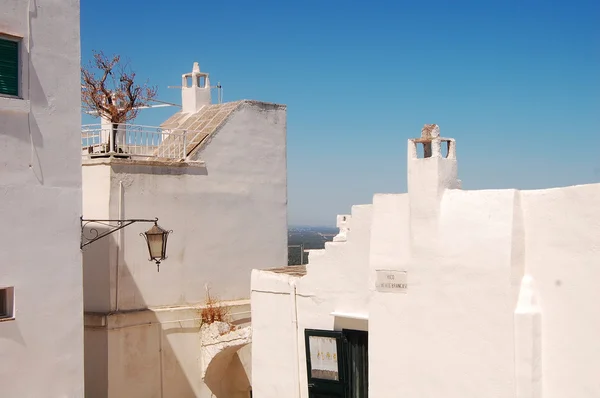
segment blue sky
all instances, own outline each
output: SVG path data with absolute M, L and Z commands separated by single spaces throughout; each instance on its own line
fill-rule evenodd
M 423 123 L 439 123 L 443 135 L 456 138 L 459 173 L 464 189 L 511 188 L 527 189 L 600 182 L 600 1 L 585 1 L 413 1 L 226 1 L 207 2 L 183 0 L 163 1 L 81 1 L 82 59 L 89 59 L 93 49 L 127 57 L 138 76 L 159 87 L 159 99 L 180 103 L 180 91 L 166 86 L 180 84 L 180 74 L 190 71 L 194 61 L 211 74 L 211 82 L 223 84 L 225 101 L 252 99 L 288 104 L 288 181 L 290 225 L 335 225 L 335 215 L 349 212 L 351 205 L 371 203 L 373 193 L 406 192 L 406 139 L 419 135 Z M 145 110 L 137 122 L 155 125 L 168 117 L 176 108 Z

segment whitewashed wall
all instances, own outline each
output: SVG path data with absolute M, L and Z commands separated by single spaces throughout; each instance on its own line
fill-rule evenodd
M 597 377 L 600 366 L 600 342 L 597 337 L 600 332 L 600 313 L 596 304 L 600 295 L 597 282 L 600 276 L 600 184 L 564 188 L 522 192 L 523 217 L 525 224 L 525 271 L 533 277 L 536 297 L 541 308 L 541 356 L 543 396 L 547 398 L 556 398 L 568 396 L 587 397 L 600 396 L 600 384 Z
M 100 285 L 86 280 L 86 298 L 89 284 L 92 290 L 110 291 L 110 308 L 92 300 L 86 302 L 86 310 L 125 310 L 168 305 L 185 305 L 204 301 L 206 283 L 223 299 L 250 298 L 250 273 L 253 268 L 280 266 L 287 263 L 287 212 L 285 108 L 271 105 L 244 104 L 197 155 L 204 165 L 178 167 L 136 162 L 90 162 L 84 165 L 84 214 L 106 214 L 114 218 L 158 218 L 161 227 L 175 231 L 169 238 L 168 257 L 157 274 L 155 264 L 148 261 L 147 246 L 139 234 L 149 228 L 151 224 L 137 224 L 124 229 L 122 235 L 116 234 L 112 240 L 122 239 L 119 252 L 109 259 L 110 265 L 103 259 L 97 262 L 84 256 L 86 268 L 107 270 L 113 283 Z M 120 258 L 118 284 L 115 278 L 117 254 Z
M 434 396 L 442 394 L 460 397 L 499 397 L 514 396 L 513 369 L 513 314 L 516 297 L 512 292 L 510 284 L 513 204 L 514 191 L 489 191 L 473 192 L 454 190 L 446 192 L 441 202 L 437 227 L 438 240 L 419 243 L 416 250 L 410 245 L 395 244 L 407 235 L 388 220 L 385 207 L 375 206 L 375 216 L 379 221 L 380 233 L 389 237 L 388 243 L 380 245 L 372 254 L 371 268 L 374 275 L 377 269 L 395 269 L 407 272 L 408 286 L 407 294 L 374 292 L 370 310 L 370 389 L 375 396 L 395 390 L 399 395 Z M 398 211 L 406 216 L 403 224 L 411 224 L 413 214 L 403 208 Z M 403 248 L 409 255 L 397 255 Z
M 299 379 L 298 340 L 299 332 L 296 326 L 295 306 L 293 287 L 295 282 L 298 278 L 287 275 L 254 270 L 252 274 L 252 294 L 251 298 L 252 318 L 252 389 L 253 397 L 298 397 L 300 389 Z
M 300 279 L 258 270 L 253 271 L 252 286 L 252 318 L 253 340 L 252 360 L 253 376 L 253 396 L 260 397 L 308 397 L 306 359 L 304 344 L 304 328 L 332 330 L 350 329 L 367 330 L 367 322 L 359 319 L 353 319 L 332 315 L 334 313 L 367 316 L 369 299 L 368 282 L 368 262 L 372 209 L 371 205 L 353 206 L 346 241 L 327 242 L 325 250 L 311 251 L 310 261 L 307 266 L 308 274 Z M 297 317 L 292 316 L 295 310 Z M 295 300 L 291 297 L 295 292 Z
M 205 300 L 207 285 L 221 300 L 250 299 L 250 276 L 252 268 L 275 267 L 287 264 L 286 110 L 284 106 L 252 102 L 243 104 L 193 160 L 204 162 L 169 166 L 144 162 L 94 160 L 84 164 L 84 215 L 92 214 L 112 218 L 158 218 L 162 227 L 173 231 L 168 240 L 167 256 L 158 273 L 155 264 L 149 261 L 146 243 L 139 234 L 149 228 L 151 224 L 134 224 L 84 252 L 85 311 L 100 312 L 137 310 L 146 308 L 169 307 L 174 320 L 187 320 L 180 325 L 124 329 L 109 332 L 111 347 L 118 347 L 131 341 L 154 342 L 127 353 L 127 358 L 112 359 L 110 355 L 100 367 L 110 367 L 111 396 L 148 397 L 142 392 L 157 386 L 154 377 L 166 363 L 160 364 L 158 340 L 173 347 L 176 360 L 170 372 L 163 372 L 163 396 L 191 397 L 211 395 L 200 379 L 198 329 L 187 311 L 178 312 L 181 307 L 197 305 Z M 136 377 L 127 379 L 125 369 L 136 371 Z M 90 379 L 97 372 L 86 371 Z M 152 372 L 144 372 L 149 366 Z
M 354 208 L 347 242 L 328 244 L 323 252 L 312 252 L 305 277 L 297 280 L 298 364 L 297 378 L 292 368 L 278 366 L 267 358 L 267 352 L 281 352 L 295 341 L 274 336 L 294 336 L 294 321 L 282 322 L 290 314 L 283 301 L 293 302 L 268 282 L 275 277 L 269 271 L 254 271 L 252 304 L 253 318 L 262 320 L 254 323 L 253 366 L 253 387 L 257 398 L 274 398 L 285 386 L 297 380 L 300 392 L 290 396 L 307 396 L 304 328 L 339 330 L 339 319 L 330 313 L 341 310 L 349 316 L 366 315 L 369 323 L 348 319 L 344 328 L 369 329 L 369 353 L 370 395 L 377 397 L 407 396 L 484 397 L 557 397 L 574 396 L 588 398 L 600 396 L 600 385 L 597 381 L 600 317 L 595 305 L 600 296 L 597 290 L 600 225 L 600 184 L 532 191 L 500 190 L 460 191 L 453 159 L 414 159 L 409 151 L 408 194 L 375 195 L 362 228 Z M 394 270 L 407 272 L 408 288 L 405 293 L 377 292 L 375 285 L 377 270 Z
M 85 334 L 86 386 L 86 397 L 190 397 L 211 398 L 214 394 L 203 380 L 203 374 L 212 363 L 204 363 L 203 344 L 200 328 L 201 323 L 198 307 L 167 307 L 150 311 L 137 311 L 133 314 L 123 313 L 103 317 L 87 314 Z M 240 364 L 244 354 L 234 353 L 230 362 L 224 365 L 220 364 L 219 371 L 225 382 L 230 382 L 230 396 L 247 398 L 250 376 Z M 230 302 L 233 321 L 241 321 L 243 327 L 248 325 L 250 308 L 247 302 Z M 214 397 L 222 397 L 216 390 Z
M 2 397 L 83 397 L 83 339 L 81 254 L 79 248 L 79 220 L 81 209 L 79 2 L 70 0 L 40 0 L 34 1 L 0 0 L 0 33 L 21 37 L 22 73 L 22 99 L 0 98 L 0 204 L 2 263 L 0 267 L 0 287 L 14 286 L 16 319 L 0 323 L 0 384 Z M 28 38 L 28 23 L 31 33 Z

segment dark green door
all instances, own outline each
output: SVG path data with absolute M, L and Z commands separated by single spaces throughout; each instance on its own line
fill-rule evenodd
M 336 331 L 312 330 L 306 329 L 305 334 L 309 398 L 368 398 L 368 332 L 351 330 Z
M 344 337 L 342 332 L 318 330 L 311 330 L 307 329 L 305 332 L 305 342 L 307 363 L 308 379 L 308 386 L 309 398 L 346 398 L 347 384 L 345 376 Z
M 346 372 L 347 372 L 346 378 L 348 385 L 348 393 L 347 398 L 368 398 L 368 333 L 364 331 L 348 330 L 343 330 L 345 349 Z

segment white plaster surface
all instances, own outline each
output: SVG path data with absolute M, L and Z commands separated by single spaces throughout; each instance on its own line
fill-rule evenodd
M 37 397 L 83 397 L 83 339 L 81 254 L 79 248 L 79 218 L 81 214 L 80 117 L 80 93 L 79 2 L 68 0 L 39 0 L 35 1 L 0 0 L 0 33 L 21 37 L 22 72 L 21 99 L 1 99 L 0 104 L 0 218 L 4 227 L 0 237 L 3 261 L 0 267 L 0 285 L 15 287 L 15 320 L 0 322 L 0 396 L 8 398 Z
M 363 265 L 368 264 L 372 205 L 359 205 L 352 208 L 351 220 L 346 242 L 328 242 L 323 251 L 311 251 L 310 261 L 307 266 L 308 274 L 300 279 L 287 275 L 255 270 L 252 276 L 252 317 L 253 339 L 252 358 L 253 396 L 260 397 L 307 397 L 307 377 L 304 346 L 304 328 L 334 330 L 348 328 L 366 330 L 367 322 L 363 320 L 331 316 L 331 312 L 348 313 L 368 313 L 369 289 L 369 269 Z M 297 301 L 290 300 L 290 283 L 296 279 Z M 294 304 L 298 315 L 293 320 Z M 300 349 L 295 345 L 298 340 Z M 297 357 L 298 363 L 292 360 Z
M 242 358 L 235 349 L 220 357 L 214 364 L 211 359 L 221 354 L 225 348 L 230 348 L 226 341 L 231 337 L 240 352 L 249 342 L 248 330 L 250 314 L 249 300 L 223 303 L 229 307 L 232 322 L 240 326 L 238 333 L 220 336 L 222 340 L 211 339 L 212 333 L 204 334 L 200 313 L 202 306 L 170 307 L 128 313 L 104 314 L 87 314 L 85 323 L 86 375 L 86 397 L 194 397 L 222 397 L 216 391 L 212 391 L 204 381 L 205 373 L 209 371 L 216 375 L 212 380 L 220 381 L 222 376 L 227 382 L 234 382 L 240 390 L 244 380 L 250 381 L 249 374 L 243 365 Z M 203 344 L 213 349 L 203 350 Z
M 298 364 L 294 360 L 297 356 L 295 335 L 296 330 L 293 326 L 293 321 L 290 294 L 290 280 L 297 279 L 289 276 L 254 270 L 252 274 L 252 294 L 251 298 L 252 306 L 252 387 L 253 397 L 298 397 L 299 388 L 298 381 Z
M 533 279 L 536 287 L 535 291 L 541 310 L 542 370 L 542 390 L 544 398 L 555 398 L 567 396 L 589 397 L 600 396 L 600 384 L 597 377 L 600 366 L 600 342 L 597 338 L 600 328 L 600 312 L 595 304 L 598 300 L 597 281 L 600 277 L 600 249 L 598 237 L 600 237 L 600 183 L 564 188 L 522 192 L 522 201 L 525 226 L 525 258 L 526 268 Z
M 337 221 L 336 225 L 340 232 L 332 238 L 334 242 L 343 242 L 347 240 L 347 233 L 350 229 L 351 217 L 350 215 L 337 215 Z
M 311 253 L 306 276 L 296 280 L 296 303 L 297 339 L 289 296 L 294 293 L 286 285 L 290 276 L 255 270 L 252 277 L 253 355 L 253 388 L 258 398 L 276 398 L 286 391 L 290 397 L 308 397 L 303 329 L 360 329 L 369 331 L 369 383 L 370 397 L 455 397 L 460 398 L 521 397 L 599 397 L 600 391 L 597 374 L 600 367 L 600 314 L 595 304 L 600 297 L 597 289 L 600 227 L 600 184 L 531 191 L 504 190 L 460 191 L 455 154 L 437 157 L 435 147 L 431 158 L 416 158 L 416 151 L 409 140 L 408 161 L 408 194 L 375 194 L 372 205 L 354 206 L 346 242 L 327 243 L 324 251 Z M 408 288 L 405 294 L 375 291 L 376 270 L 406 271 Z M 287 364 L 294 356 L 299 359 L 296 367 Z
M 99 160 L 86 162 L 83 167 L 84 216 L 117 219 L 158 217 L 161 227 L 174 231 L 168 238 L 167 256 L 157 273 L 155 263 L 149 262 L 146 242 L 138 235 L 149 228 L 151 224 L 135 224 L 95 243 L 84 250 L 85 311 L 102 313 L 117 312 L 120 319 L 134 319 L 137 310 L 171 308 L 174 314 L 168 325 L 157 319 L 151 320 L 153 326 L 108 328 L 108 354 L 99 352 L 92 346 L 97 328 L 86 327 L 86 351 L 97 357 L 95 369 L 86 370 L 86 381 L 105 374 L 104 368 L 109 367 L 108 380 L 90 381 L 98 391 L 87 390 L 87 397 L 101 397 L 106 383 L 110 386 L 108 397 L 211 397 L 211 391 L 203 381 L 198 326 L 181 307 L 199 308 L 205 299 L 207 285 L 220 300 L 249 299 L 250 293 L 249 281 L 252 268 L 277 267 L 287 263 L 286 111 L 284 106 L 253 102 L 241 105 L 186 166 L 141 162 Z M 248 377 L 242 358 L 237 354 L 229 369 L 241 380 Z M 121 375 L 134 371 L 135 375 L 126 380 Z M 244 362 L 249 362 L 247 348 Z
M 200 71 L 199 65 L 196 61 L 193 65 L 192 72 L 182 75 L 182 112 L 187 113 L 194 113 L 200 110 L 204 106 L 211 104 L 211 90 L 209 74 Z M 200 78 L 204 78 L 204 86 L 199 86 Z M 191 85 L 187 85 L 189 84 L 188 80 L 191 80 Z
M 110 298 L 99 300 L 85 300 L 86 311 L 128 310 L 150 307 L 184 305 L 202 302 L 205 297 L 205 286 L 224 300 L 248 298 L 250 291 L 248 282 L 252 268 L 276 267 L 287 262 L 287 209 L 285 109 L 246 104 L 233 114 L 226 124 L 196 156 L 205 163 L 205 167 L 187 169 L 133 164 L 90 164 L 83 167 L 84 217 L 106 215 L 110 218 L 159 218 L 159 225 L 173 231 L 168 240 L 167 258 L 157 274 L 155 264 L 148 261 L 147 246 L 139 234 L 149 228 L 150 224 L 135 224 L 105 239 L 110 252 L 102 258 L 84 253 L 84 267 L 110 276 L 101 283 L 96 279 L 85 279 L 86 297 L 105 295 Z
M 246 368 L 242 362 L 241 358 L 247 360 L 248 350 L 244 351 L 246 356 L 239 357 L 238 352 L 251 343 L 251 326 L 233 329 L 230 324 L 223 322 L 214 322 L 214 323 L 202 326 L 200 330 L 201 338 L 201 348 L 202 378 L 213 394 L 218 397 L 245 398 L 249 397 L 251 374 L 246 373 Z

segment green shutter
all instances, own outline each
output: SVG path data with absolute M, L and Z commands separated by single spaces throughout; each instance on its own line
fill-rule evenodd
M 19 47 L 18 42 L 0 38 L 0 94 L 19 96 Z

